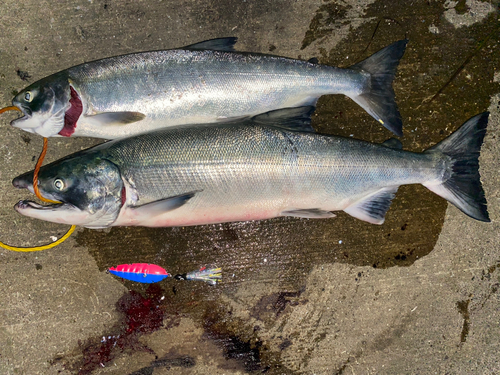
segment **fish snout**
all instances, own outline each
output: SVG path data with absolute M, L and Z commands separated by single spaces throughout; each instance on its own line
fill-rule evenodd
M 19 189 L 24 189 L 22 188 L 29 189 L 31 186 L 32 188 L 32 183 L 33 179 L 26 175 L 22 175 L 13 179 L 12 183 L 14 187 L 18 188 Z

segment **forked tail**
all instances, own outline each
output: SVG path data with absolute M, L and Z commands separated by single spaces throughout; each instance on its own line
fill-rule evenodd
M 426 153 L 437 152 L 447 155 L 451 158 L 451 165 L 448 178 L 439 185 L 423 184 L 429 189 L 447 200 L 469 216 L 475 219 L 486 222 L 490 221 L 487 209 L 487 204 L 483 188 L 481 184 L 479 172 L 479 156 L 488 123 L 489 112 L 485 112 L 471 118 L 455 132 L 445 139 L 436 145 L 425 151 Z
M 399 61 L 404 53 L 408 40 L 404 39 L 396 42 L 388 46 L 361 62 L 350 67 L 351 69 L 358 70 L 369 73 L 371 78 L 368 90 L 364 93 L 358 96 L 351 98 L 377 120 L 388 129 L 397 135 L 402 137 L 402 119 L 395 101 L 395 96 L 392 84 Z

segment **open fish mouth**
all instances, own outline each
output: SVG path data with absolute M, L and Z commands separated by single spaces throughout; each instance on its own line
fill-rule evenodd
M 21 200 L 13 207 L 19 214 L 36 219 L 62 224 L 73 224 L 80 225 L 88 222 L 88 213 L 79 209 L 71 204 L 66 203 L 62 203 L 43 205 L 27 200 Z
M 65 205 L 69 205 L 66 203 L 62 203 L 52 204 L 42 205 L 32 201 L 26 200 L 21 200 L 16 204 L 14 208 L 19 212 L 22 210 L 36 209 L 37 210 L 53 210 L 59 208 L 60 208 Z
M 19 104 L 15 104 L 14 107 L 18 108 L 22 115 L 22 116 L 17 118 L 11 121 L 10 125 L 14 127 L 21 128 L 24 130 L 34 132 L 29 129 L 37 127 L 37 123 L 30 124 L 29 121 L 33 118 L 31 109 L 30 109 Z

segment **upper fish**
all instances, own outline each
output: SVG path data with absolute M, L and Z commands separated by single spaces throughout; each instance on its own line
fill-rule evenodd
M 72 155 L 41 168 L 39 174 L 39 189 L 43 196 L 62 204 L 44 206 L 28 201 L 21 201 L 14 208 L 23 215 L 48 221 L 98 228 L 114 226 L 178 226 L 265 219 L 281 216 L 292 216 L 310 218 L 326 218 L 335 216 L 332 211 L 342 210 L 354 217 L 375 224 L 381 224 L 399 186 L 405 184 L 422 184 L 477 220 L 489 221 L 484 192 L 480 182 L 478 157 L 488 122 L 488 112 L 473 117 L 449 137 L 422 153 L 402 151 L 400 142 L 394 138 L 380 145 L 353 139 L 301 131 L 302 119 L 310 114 L 303 107 L 256 116 L 253 120 L 230 125 L 173 127 L 128 138 L 110 141 Z M 33 190 L 33 171 L 14 178 L 13 186 Z M 284 112 L 296 115 L 296 120 L 278 115 Z
M 75 66 L 41 79 L 23 90 L 13 99 L 12 104 L 21 110 L 23 116 L 10 122 L 12 126 L 47 137 L 58 136 L 83 136 L 110 139 L 132 136 L 165 127 L 187 124 L 213 123 L 251 117 L 258 114 L 282 108 L 315 105 L 319 97 L 326 94 L 343 94 L 351 98 L 379 122 L 398 136 L 402 136 L 402 120 L 396 104 L 392 84 L 399 61 L 405 51 L 407 40 L 401 40 L 386 47 L 365 60 L 345 69 L 322 65 L 314 61 L 304 61 L 268 55 L 233 51 L 236 38 L 220 38 L 187 46 L 180 49 L 137 53 L 107 58 Z

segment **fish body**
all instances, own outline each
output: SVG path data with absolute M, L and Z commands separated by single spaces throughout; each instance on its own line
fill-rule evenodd
M 223 38 L 204 42 L 178 49 L 138 53 L 113 57 L 86 63 L 61 71 L 32 84 L 17 95 L 12 102 L 25 116 L 12 121 L 11 125 L 45 137 L 58 136 L 83 136 L 112 139 L 135 135 L 167 127 L 185 124 L 216 123 L 252 116 L 281 108 L 314 105 L 320 96 L 327 94 L 345 94 L 359 104 L 378 121 L 398 135 L 402 135 L 402 121 L 394 99 L 392 84 L 397 65 L 405 50 L 406 40 L 396 42 L 350 68 L 343 69 L 310 62 L 268 55 L 238 52 L 233 49 L 236 38 Z
M 376 224 L 381 224 L 399 185 L 420 183 L 447 199 L 473 218 L 489 222 L 484 195 L 479 179 L 478 164 L 479 151 L 486 129 L 488 114 L 483 114 L 470 119 L 462 128 L 439 144 L 423 153 L 404 152 L 395 139 L 381 145 L 348 138 L 293 131 L 281 127 L 247 123 L 231 125 L 175 127 L 105 143 L 67 157 L 41 168 L 39 175 L 39 188 L 44 197 L 64 203 L 43 207 L 31 202 L 20 201 L 15 209 L 24 215 L 55 222 L 80 225 L 91 228 L 118 226 L 165 227 L 266 219 L 281 216 L 316 218 L 334 217 L 333 211 L 342 210 L 355 217 Z M 33 171 L 13 179 L 14 187 L 32 189 Z

